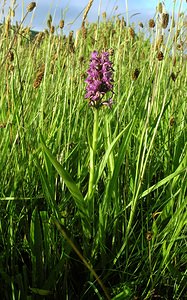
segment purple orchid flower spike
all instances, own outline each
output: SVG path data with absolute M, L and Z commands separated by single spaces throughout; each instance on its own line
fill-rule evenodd
M 111 109 L 113 103 L 112 98 L 106 101 L 102 101 L 103 98 L 107 92 L 112 92 L 112 94 L 114 94 L 113 89 L 113 70 L 112 63 L 109 59 L 109 53 L 107 52 L 102 51 L 100 55 L 97 51 L 93 51 L 91 55 L 90 64 L 89 68 L 87 72 L 88 76 L 86 80 L 85 81 L 87 84 L 86 90 L 87 92 L 85 96 L 86 99 L 89 99 L 89 105 L 93 107 L 98 108 L 102 106 L 103 105 L 107 106 Z

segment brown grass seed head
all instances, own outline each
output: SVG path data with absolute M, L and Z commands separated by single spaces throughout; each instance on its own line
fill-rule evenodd
M 171 79 L 175 82 L 177 77 L 175 73 L 173 71 L 171 74 Z
M 161 27 L 164 29 L 166 29 L 168 25 L 169 21 L 169 14 L 167 13 L 162 13 L 161 18 Z
M 38 88 L 40 85 L 42 81 L 44 74 L 44 72 L 39 72 L 41 73 L 38 73 L 36 78 L 33 84 L 34 89 L 35 88 Z
M 68 40 L 69 38 L 69 43 L 73 43 L 73 37 L 74 31 L 70 31 L 69 33 Z
M 36 2 L 31 2 L 27 7 L 27 11 L 30 12 L 34 11 L 33 10 L 36 6 Z
M 129 34 L 131 38 L 134 38 L 135 36 L 135 32 L 133 28 L 131 26 L 129 29 Z
M 183 49 L 183 44 L 182 43 L 178 43 L 176 47 L 177 50 L 182 51 Z
M 62 29 L 64 28 L 64 20 L 62 18 L 59 23 L 59 28 Z
M 149 28 L 154 28 L 155 27 L 155 23 L 154 19 L 150 19 L 149 22 Z
M 50 33 L 53 34 L 54 34 L 55 30 L 55 27 L 52 25 L 50 29 Z
M 9 60 L 12 62 L 14 59 L 14 53 L 11 51 L 9 51 L 8 56 Z
M 86 39 L 87 34 L 87 30 L 85 26 L 85 24 L 83 24 L 82 28 L 81 26 L 82 34 L 83 39 Z
M 163 52 L 161 51 L 159 51 L 157 55 L 157 59 L 160 61 L 162 61 L 164 57 Z
M 35 37 L 35 43 L 38 44 L 42 41 L 43 38 L 44 40 L 45 34 L 44 32 L 39 32 Z
M 135 81 L 138 77 L 140 73 L 140 70 L 137 68 L 133 71 L 132 76 L 132 80 L 134 80 Z
M 146 237 L 147 241 L 151 241 L 153 236 L 153 233 L 150 231 L 149 230 L 146 234 Z
M 45 65 L 43 64 L 39 69 L 38 73 L 36 74 L 36 78 L 33 84 L 34 89 L 35 88 L 38 88 L 40 85 L 44 76 L 45 69 Z
M 51 22 L 48 18 L 47 22 L 47 26 L 50 30 L 51 26 Z
M 122 29 L 124 27 L 126 27 L 126 22 L 124 18 L 125 17 L 122 17 L 121 21 L 121 25 Z
M 171 127 L 175 125 L 175 119 L 172 115 L 169 121 L 169 123 L 170 127 Z

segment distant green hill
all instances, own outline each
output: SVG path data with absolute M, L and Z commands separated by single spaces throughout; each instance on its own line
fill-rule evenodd
M 40 31 L 31 30 L 30 29 L 30 34 L 32 40 L 39 32 Z

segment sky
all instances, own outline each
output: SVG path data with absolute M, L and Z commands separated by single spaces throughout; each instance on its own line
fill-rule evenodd
M 53 18 L 53 24 L 57 26 L 61 18 L 65 20 L 65 26 L 64 28 L 65 34 L 71 30 L 75 31 L 80 28 L 84 10 L 89 1 L 85 0 L 36 0 L 37 6 L 33 13 L 29 14 L 24 24 L 26 26 L 31 26 L 32 30 L 41 31 L 47 28 L 47 20 L 50 13 Z M 94 0 L 87 18 L 89 22 L 97 21 L 99 15 L 101 16 L 103 12 L 106 12 L 108 18 L 114 15 L 124 16 L 125 20 L 127 20 L 127 11 L 128 13 L 129 23 L 148 22 L 149 19 L 154 17 L 156 7 L 159 1 L 157 0 Z M 24 0 L 0 0 L 0 22 L 2 22 L 8 11 L 8 7 L 11 7 L 15 1 L 16 13 L 13 22 L 17 21 L 19 22 L 26 11 L 26 7 L 32 1 Z M 166 0 L 164 1 L 167 12 L 171 12 L 173 6 L 174 0 Z M 176 12 L 181 1 L 182 4 L 182 11 L 187 11 L 187 5 L 186 0 L 176 0 Z M 6 2 L 6 4 L 3 11 L 3 3 Z M 128 7 L 125 7 L 127 3 Z

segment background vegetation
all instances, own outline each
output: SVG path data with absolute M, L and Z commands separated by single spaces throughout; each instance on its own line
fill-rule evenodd
M 59 25 L 60 34 L 56 36 L 52 18 L 49 16 L 48 29 L 31 38 L 30 28 L 24 28 L 21 22 L 12 28 L 12 10 L 1 27 L 0 46 L 1 75 L 0 80 L 0 218 L 0 294 L 3 299 L 185 299 L 187 284 L 187 150 L 187 113 L 187 68 L 185 52 L 186 38 L 186 23 L 185 14 L 179 14 L 174 25 L 174 13 L 164 25 L 162 8 L 159 4 L 154 19 L 147 24 L 140 23 L 138 28 L 127 26 L 124 18 L 115 17 L 110 21 L 104 12 L 101 23 L 90 24 L 85 21 L 90 6 L 85 12 L 81 29 L 74 36 L 71 31 L 67 37 L 63 35 L 63 19 Z M 88 198 L 88 184 L 90 176 L 90 156 L 92 146 L 94 119 L 93 110 L 85 99 L 85 80 L 91 52 L 104 50 L 110 52 L 114 68 L 114 104 L 111 110 L 106 108 L 98 111 L 98 132 L 95 152 L 94 181 L 92 193 Z M 31 9 L 27 10 L 28 19 Z

